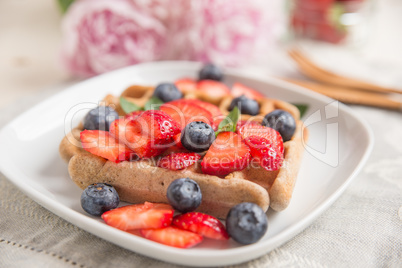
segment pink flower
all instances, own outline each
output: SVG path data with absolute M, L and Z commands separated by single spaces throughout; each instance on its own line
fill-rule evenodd
M 172 58 L 186 59 L 212 62 L 223 65 L 235 66 L 246 63 L 262 55 L 259 53 L 265 53 L 272 48 L 282 32 L 284 24 L 284 17 L 282 8 L 283 4 L 283 0 L 249 0 L 245 1 L 227 0 L 216 0 L 186 1 L 182 1 L 183 12 L 178 18 L 172 30 L 175 34 L 172 38 L 170 46 Z
M 161 59 L 166 49 L 167 40 L 166 38 L 167 30 L 163 23 L 152 15 L 138 9 L 131 0 L 78 0 L 70 8 L 63 21 L 63 33 L 64 41 L 62 51 L 64 62 L 68 70 L 73 74 L 81 76 L 91 76 L 122 67 L 142 62 L 157 60 Z

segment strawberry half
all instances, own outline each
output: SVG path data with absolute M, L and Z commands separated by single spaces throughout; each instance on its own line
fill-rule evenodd
M 265 170 L 270 171 L 279 170 L 282 165 L 284 156 L 282 151 L 277 146 L 273 146 L 270 141 L 263 137 L 251 135 L 245 139 L 246 144 L 250 147 L 251 154 L 253 158 L 257 160 L 258 162 Z
M 159 243 L 179 248 L 189 248 L 194 246 L 202 242 L 203 238 L 201 235 L 188 231 L 183 230 L 175 227 L 169 226 L 169 227 L 158 229 L 141 229 L 141 235 L 146 238 Z
M 220 121 L 221 121 L 225 118 L 224 117 L 219 107 L 211 103 L 195 99 L 194 100 L 190 100 L 188 101 L 192 101 L 199 106 L 200 106 L 210 112 L 212 116 L 213 119 L 211 127 L 212 126 L 215 131 L 216 131 L 219 125 Z
M 219 240 L 226 240 L 230 238 L 223 224 L 216 218 L 212 216 L 203 213 L 197 212 L 189 212 L 184 214 L 180 215 L 174 217 L 172 224 L 177 227 L 181 229 L 191 231 L 206 237 Z
M 219 98 L 227 96 L 231 94 L 229 89 L 225 84 L 218 81 L 212 80 L 202 80 L 197 82 L 197 90 L 200 90 L 209 95 L 214 97 Z
M 195 153 L 172 153 L 161 158 L 158 162 L 158 167 L 159 167 L 172 170 L 180 170 L 192 165 L 198 161 L 201 157 L 199 154 Z
M 250 136 L 255 135 L 253 136 L 258 136 L 264 138 L 268 140 L 270 145 L 274 147 L 275 147 L 275 151 L 281 152 L 283 154 L 284 151 L 283 140 L 279 132 L 271 128 L 260 125 L 252 124 L 247 124 L 238 129 L 237 133 L 241 135 L 243 139 L 245 139 Z
M 105 223 L 111 226 L 124 231 L 147 228 L 161 228 L 165 227 L 170 226 L 172 221 L 174 210 L 170 205 L 161 203 L 154 203 L 146 202 L 143 204 L 138 204 L 125 206 L 121 207 L 105 212 L 101 216 Z
M 194 79 L 188 78 L 181 78 L 183 79 L 176 80 L 175 83 L 176 87 L 182 92 L 188 92 L 195 91 L 197 87 L 196 88 L 197 83 Z
M 122 119 L 115 120 L 110 126 L 109 132 L 121 142 L 134 151 L 136 155 L 140 158 L 147 158 L 159 155 L 166 149 L 160 142 L 159 140 L 154 140 L 148 137 L 148 135 L 142 135 L 141 130 L 135 125 L 134 120 L 127 119 L 121 118 Z
M 252 125 L 256 126 L 261 125 L 259 122 L 253 121 L 244 120 L 240 120 L 237 122 L 236 129 L 236 133 L 239 134 L 239 129 L 245 125 Z
M 249 98 L 256 100 L 258 100 L 265 97 L 263 94 L 253 89 L 242 84 L 237 82 L 238 83 L 234 83 L 232 87 L 231 93 L 235 98 L 244 95 Z
M 233 132 L 223 132 L 218 135 L 213 143 L 205 155 L 201 164 L 203 173 L 211 175 L 224 176 L 232 172 L 241 170 L 247 167 L 249 163 L 251 155 L 249 147 L 246 144 L 242 139 L 241 136 Z
M 129 119 L 133 120 L 135 119 L 145 111 L 140 110 L 138 111 L 134 111 L 125 115 L 124 117 L 125 119 Z
M 165 103 L 159 107 L 161 111 L 165 112 L 173 118 L 177 122 L 178 122 L 182 129 L 189 123 L 195 121 L 201 121 L 206 123 L 212 125 L 213 119 L 212 114 L 207 110 L 196 103 L 192 100 L 186 99 L 182 99 L 174 101 Z
M 123 161 L 128 160 L 134 155 L 134 152 L 126 146 L 118 141 L 116 138 L 111 135 L 107 131 L 93 130 L 85 130 L 80 133 L 80 138 L 82 145 L 83 149 L 93 154 L 107 159 L 116 163 Z
M 141 158 L 147 158 L 159 155 L 173 143 L 173 138 L 180 133 L 179 125 L 168 115 L 161 111 L 149 110 L 142 113 L 134 119 L 118 119 L 113 122 L 110 127 L 110 133 L 117 138 L 131 149 Z

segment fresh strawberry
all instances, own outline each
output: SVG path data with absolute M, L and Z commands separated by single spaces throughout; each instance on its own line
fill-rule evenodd
M 155 156 L 161 154 L 164 150 L 163 145 L 159 143 L 158 144 L 159 140 L 153 140 L 148 137 L 148 135 L 142 135 L 141 131 L 136 125 L 134 120 L 126 119 L 123 118 L 116 120 L 111 124 L 109 132 L 121 142 L 131 149 L 141 158 L 147 158 Z
M 240 134 L 238 132 L 241 127 L 247 124 L 252 125 L 262 125 L 259 122 L 246 120 L 239 120 L 237 123 L 236 129 L 236 133 Z
M 124 117 L 125 119 L 129 119 L 133 120 L 137 118 L 137 117 L 143 113 L 143 111 L 141 110 L 137 110 L 139 111 L 134 111 L 130 113 L 125 115 Z
M 206 123 L 211 125 L 213 121 L 212 115 L 209 111 L 195 103 L 193 100 L 183 99 L 165 103 L 160 107 L 161 111 L 165 112 L 173 118 L 177 122 L 178 122 L 182 129 L 189 123 L 195 121 L 202 121 Z
M 194 246 L 202 242 L 203 238 L 201 235 L 188 231 L 182 230 L 173 226 L 169 226 L 169 227 L 157 229 L 141 229 L 141 235 L 146 238 L 159 243 L 179 248 L 189 248 Z
M 265 97 L 264 96 L 264 95 L 256 90 L 246 86 L 242 84 L 237 82 L 238 83 L 234 83 L 232 87 L 231 93 L 235 98 L 244 95 L 249 98 L 251 99 L 258 100 Z
M 117 138 L 131 149 L 141 158 L 147 158 L 159 155 L 166 149 L 173 144 L 173 140 L 174 136 L 180 133 L 180 130 L 177 123 L 168 115 L 161 111 L 149 110 L 142 113 L 133 120 L 129 119 L 118 119 L 113 122 L 110 127 L 110 133 Z
M 272 145 L 268 139 L 259 136 L 251 135 L 245 139 L 246 144 L 250 147 L 251 154 L 253 159 L 257 160 L 260 165 L 268 171 L 272 171 L 277 170 L 282 166 L 283 160 L 283 152 L 277 147 Z
M 173 219 L 172 225 L 173 225 L 181 229 L 191 231 L 206 237 L 219 240 L 226 240 L 230 238 L 223 224 L 216 218 L 212 216 L 203 213 L 197 212 L 189 212 L 184 214 L 176 216 Z
M 246 144 L 242 139 L 241 136 L 233 132 L 223 132 L 218 135 L 213 143 L 205 155 L 201 164 L 203 173 L 211 175 L 224 176 L 232 172 L 240 170 L 246 168 L 250 160 L 251 155 L 249 147 Z
M 109 225 L 118 229 L 125 231 L 148 228 L 161 228 L 165 227 L 170 226 L 172 221 L 174 210 L 170 205 L 161 203 L 154 203 L 146 202 L 142 204 L 129 205 L 117 208 L 106 212 L 101 215 L 102 219 Z
M 175 83 L 176 87 L 182 92 L 190 92 L 196 90 L 196 87 L 197 83 L 194 79 L 188 78 L 181 78 L 183 79 L 176 80 Z
M 248 137 L 253 135 L 261 137 L 267 139 L 272 146 L 275 147 L 275 151 L 282 152 L 283 155 L 284 149 L 283 144 L 283 140 L 279 132 L 271 128 L 260 125 L 248 124 L 246 124 L 239 129 L 238 128 L 237 133 L 241 135 L 244 140 Z
M 130 158 L 134 156 L 134 152 L 126 146 L 118 141 L 116 138 L 111 135 L 107 131 L 93 130 L 85 130 L 80 133 L 80 138 L 82 145 L 83 149 L 93 154 L 107 159 L 116 163 L 126 160 L 130 160 Z
M 189 101 L 192 101 L 199 106 L 205 109 L 211 113 L 213 119 L 211 127 L 216 131 L 219 125 L 220 121 L 222 121 L 224 118 L 221 111 L 218 106 L 215 105 L 211 103 L 195 99 L 191 100 L 187 100 Z
M 209 95 L 218 98 L 224 97 L 230 95 L 230 91 L 228 87 L 224 84 L 220 82 L 213 80 L 202 80 L 197 82 L 197 90 L 200 90 Z
M 136 126 L 140 128 L 143 135 L 147 135 L 153 139 L 159 139 L 171 141 L 176 134 L 180 133 L 180 129 L 179 124 L 175 121 L 166 113 L 162 111 L 156 110 L 149 110 L 144 112 L 134 120 Z
M 192 165 L 198 161 L 201 157 L 199 154 L 195 153 L 172 153 L 161 158 L 158 162 L 158 166 L 162 168 L 173 170 L 180 170 Z
M 181 133 L 180 133 L 176 135 L 175 135 L 173 139 L 174 141 L 174 146 L 176 146 L 178 150 L 179 149 L 185 149 L 181 142 Z

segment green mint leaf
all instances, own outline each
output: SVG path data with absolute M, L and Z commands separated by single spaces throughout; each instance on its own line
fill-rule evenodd
M 305 114 L 309 107 L 307 104 L 294 104 L 293 102 L 294 107 L 295 105 L 299 110 L 300 114 L 300 118 L 303 117 L 304 113 Z
M 141 110 L 141 107 L 129 101 L 123 97 L 120 97 L 120 105 L 124 112 L 128 114 L 129 113 L 135 111 Z
M 164 102 L 157 97 L 153 96 L 146 102 L 144 109 L 147 110 L 159 110 L 159 108 Z
M 62 13 L 65 13 L 68 9 L 70 6 L 75 0 L 58 0 L 59 5 L 61 9 Z
M 222 132 L 230 131 L 235 132 L 238 119 L 239 119 L 240 115 L 239 109 L 238 109 L 236 105 L 226 118 L 221 121 L 218 127 L 218 130 L 214 133 L 217 135 Z

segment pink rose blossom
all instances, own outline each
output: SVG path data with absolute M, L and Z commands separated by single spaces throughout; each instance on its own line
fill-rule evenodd
M 183 12 L 176 22 L 171 31 L 175 33 L 170 44 L 172 58 L 186 59 L 212 62 L 223 65 L 235 66 L 243 64 L 251 60 L 272 49 L 279 36 L 282 32 L 284 24 L 283 5 L 283 0 L 249 0 L 245 1 L 233 0 L 213 0 L 191 1 L 182 0 Z
M 122 67 L 142 62 L 157 60 L 161 59 L 166 49 L 167 39 L 166 40 L 167 29 L 161 21 L 146 12 L 142 12 L 132 4 L 132 0 L 79 0 L 72 5 L 64 18 L 62 27 L 64 40 L 62 51 L 64 62 L 69 71 L 73 74 L 81 76 L 90 76 L 102 73 Z

